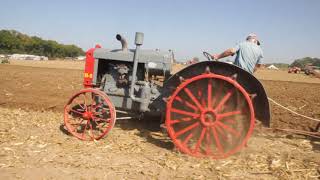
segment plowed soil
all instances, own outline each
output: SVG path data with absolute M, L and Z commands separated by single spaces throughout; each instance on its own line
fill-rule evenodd
M 71 136 L 63 129 L 63 107 L 72 94 L 82 89 L 82 83 L 83 71 L 78 68 L 72 68 L 72 63 L 68 63 L 66 68 L 51 62 L 50 64 L 33 67 L 26 65 L 0 65 L 0 179 L 42 179 L 57 178 L 124 179 L 170 179 L 174 178 L 187 179 L 276 179 L 280 178 L 289 179 L 316 179 L 320 177 L 320 156 L 319 139 L 312 139 L 302 136 L 284 134 L 260 127 L 257 127 L 253 136 L 249 141 L 248 146 L 239 153 L 224 160 L 198 159 L 181 154 L 175 150 L 171 141 L 160 133 L 157 122 L 152 122 L 147 119 L 140 121 L 119 122 L 107 137 L 97 142 L 83 142 Z M 264 70 L 257 75 L 261 80 L 269 97 L 297 112 L 311 117 L 320 119 L 320 79 L 310 79 L 302 74 L 292 75 L 298 77 L 293 79 L 290 74 Z M 316 127 L 317 122 L 294 115 L 271 103 L 272 128 L 286 128 L 310 131 Z M 79 62 L 76 62 L 75 66 L 79 67 Z

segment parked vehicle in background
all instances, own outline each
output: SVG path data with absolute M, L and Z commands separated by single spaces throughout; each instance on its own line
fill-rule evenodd
M 304 69 L 304 71 L 306 75 L 311 75 L 309 74 L 313 75 L 316 75 L 317 77 L 320 73 L 320 67 L 307 64 Z
M 289 73 L 300 73 L 301 69 L 301 68 L 295 66 L 293 67 L 289 67 L 288 72 Z

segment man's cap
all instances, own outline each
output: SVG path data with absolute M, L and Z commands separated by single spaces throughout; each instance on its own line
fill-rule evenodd
M 257 35 L 254 33 L 250 33 L 250 35 L 249 33 L 246 39 L 246 40 L 253 39 L 257 40 L 257 45 L 260 45 L 260 42 Z

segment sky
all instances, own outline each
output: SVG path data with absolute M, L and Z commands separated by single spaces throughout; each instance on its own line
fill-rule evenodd
M 270 63 L 279 62 L 290 63 L 295 59 L 305 57 L 320 57 L 320 0 L 219 0 L 112 0 L 97 0 L 93 1 L 83 0 L 0 0 L 0 29 L 13 29 L 29 35 L 35 35 L 45 39 L 50 39 L 66 44 L 75 44 L 86 50 L 96 44 L 100 44 L 105 48 L 117 49 L 121 46 L 115 38 L 117 33 L 124 35 L 128 41 L 129 48 L 135 48 L 134 43 L 135 32 L 144 32 L 144 40 L 143 49 L 159 49 L 165 51 L 170 49 L 174 50 L 177 59 L 183 61 L 196 56 L 203 60 L 202 51 L 207 51 L 211 53 L 220 53 L 226 49 L 234 46 L 245 39 L 248 34 L 253 32 L 257 34 L 261 42 L 264 53 L 264 63 Z

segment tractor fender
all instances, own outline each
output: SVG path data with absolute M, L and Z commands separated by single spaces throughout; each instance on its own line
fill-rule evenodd
M 255 118 L 261 122 L 265 126 L 270 127 L 270 109 L 269 104 L 266 93 L 260 81 L 248 72 L 235 65 L 227 63 L 216 61 L 204 61 L 188 66 L 174 74 L 164 83 L 163 88 L 162 94 L 160 98 L 164 99 L 170 96 L 179 85 L 180 83 L 179 77 L 181 76 L 185 79 L 191 78 L 199 75 L 205 73 L 206 68 L 209 67 L 211 73 L 213 73 L 225 76 L 230 77 L 235 74 L 237 74 L 236 81 L 245 89 L 248 94 L 256 94 L 255 98 L 252 100 L 254 108 L 255 114 Z M 162 108 L 166 108 L 163 105 Z

